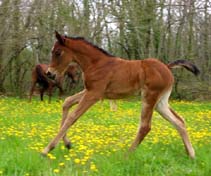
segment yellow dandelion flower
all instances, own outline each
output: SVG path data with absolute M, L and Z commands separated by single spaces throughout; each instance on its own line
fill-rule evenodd
M 80 162 L 80 159 L 76 158 L 75 160 L 74 158 L 74 162 L 77 164 L 81 163 Z
M 54 160 L 57 158 L 53 155 L 49 153 L 47 155 L 49 159 Z
M 85 165 L 86 163 L 87 162 L 83 161 L 82 160 L 81 165 Z
M 54 169 L 53 172 L 55 173 L 59 173 L 59 169 Z
M 61 146 L 61 150 L 65 150 L 65 147 L 63 146 Z
M 50 159 L 55 160 L 56 158 L 57 157 L 54 156 L 50 157 Z
M 95 167 L 97 166 L 93 163 L 91 163 L 90 168 L 90 170 L 98 172 L 97 171 L 99 170 Z
M 68 157 L 65 158 L 66 161 L 70 161 L 70 158 Z
M 58 166 L 64 166 L 66 164 L 62 162 L 58 164 L 60 165 Z

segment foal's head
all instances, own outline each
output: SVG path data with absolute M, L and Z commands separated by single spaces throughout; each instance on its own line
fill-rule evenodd
M 48 69 L 47 74 L 49 77 L 53 78 L 58 77 L 64 74 L 69 65 L 69 64 L 74 58 L 74 56 L 71 50 L 69 50 L 66 46 L 66 42 L 65 37 L 60 35 L 57 31 L 55 31 L 55 35 L 57 40 L 54 45 L 51 52 L 52 54 L 51 58 L 51 62 Z

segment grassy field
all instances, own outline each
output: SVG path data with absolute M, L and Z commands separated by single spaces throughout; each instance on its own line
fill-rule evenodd
M 175 129 L 167 122 L 156 113 L 153 114 L 152 130 L 139 147 L 134 153 L 127 155 L 127 150 L 135 136 L 139 121 L 140 111 L 140 102 L 135 100 L 131 101 L 118 101 L 118 110 L 111 113 L 108 101 L 101 102 L 92 107 L 87 113 L 83 115 L 77 123 L 69 130 L 68 134 L 73 144 L 73 148 L 69 151 L 64 148 L 62 142 L 46 157 L 41 157 L 40 152 L 54 136 L 58 131 L 59 125 L 61 118 L 61 106 L 63 101 L 57 101 L 54 99 L 52 103 L 42 102 L 34 99 L 31 104 L 24 99 L 0 97 L 0 176 L 66 176 L 171 176 L 211 176 L 211 102 L 184 102 L 172 101 L 171 105 L 178 113 L 184 117 L 190 137 L 196 152 L 196 160 L 189 159 L 185 151 L 180 137 Z

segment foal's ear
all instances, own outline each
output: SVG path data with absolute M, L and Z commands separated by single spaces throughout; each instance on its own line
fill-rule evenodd
M 60 44 L 63 45 L 65 45 L 65 40 L 56 30 L 55 32 L 55 36 Z

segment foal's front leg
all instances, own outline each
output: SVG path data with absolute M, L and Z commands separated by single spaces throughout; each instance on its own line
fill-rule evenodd
M 62 107 L 62 119 L 60 127 L 61 129 L 68 115 L 69 110 L 73 105 L 78 104 L 85 92 L 85 90 L 82 91 L 76 94 L 65 99 L 65 100 Z M 66 147 L 69 149 L 71 148 L 71 143 L 67 137 L 65 132 L 65 135 L 63 136 L 63 140 Z
M 69 127 L 73 125 L 77 120 L 88 108 L 94 104 L 99 100 L 95 95 L 95 94 L 89 92 L 85 92 L 78 105 L 75 110 L 71 113 L 67 115 L 66 119 L 65 119 L 61 128 L 60 129 L 60 130 L 56 136 L 48 145 L 43 151 L 42 154 L 45 155 L 55 147 L 58 143 L 61 138 L 64 137 Z

